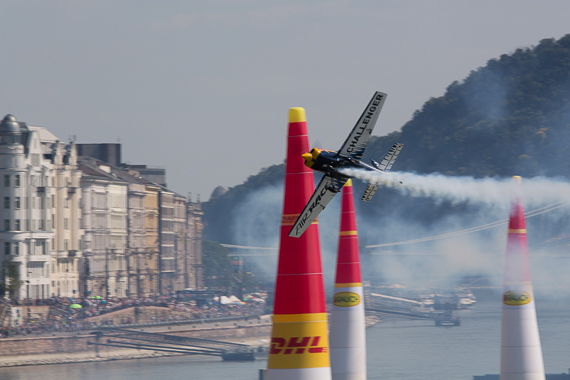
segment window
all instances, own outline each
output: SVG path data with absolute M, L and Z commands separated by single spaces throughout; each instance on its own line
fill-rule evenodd
M 18 173 L 16 176 L 15 174 L 14 183 L 15 187 L 20 187 L 20 176 Z
M 35 197 L 31 197 L 31 208 L 34 209 L 35 209 L 36 204 L 35 199 L 36 199 Z
M 64 228 L 65 230 L 69 230 L 69 220 L 68 218 L 64 218 Z
M 41 197 L 36 198 L 38 199 L 38 209 L 43 209 L 44 207 L 43 202 L 43 198 Z
M 51 208 L 50 199 L 50 197 L 46 197 L 46 208 L 49 209 Z
M 39 219 L 38 222 L 38 230 L 42 231 L 43 229 L 44 231 L 44 221 L 43 219 Z
M 31 165 L 36 167 L 40 166 L 40 155 L 36 153 L 32 153 L 31 156 Z
M 4 224 L 4 230 L 6 231 L 10 231 L 10 219 L 5 219 Z
M 4 175 L 4 185 L 5 187 L 9 187 L 10 185 L 10 175 Z
M 64 241 L 64 250 L 67 250 L 65 251 L 69 250 L 69 241 L 70 240 L 66 239 Z
M 5 251 L 5 255 L 10 255 L 11 253 L 11 244 L 10 242 L 6 242 L 4 243 Z
M 30 223 L 29 219 L 26 219 L 25 226 L 26 224 L 26 231 L 30 231 Z
M 36 225 L 35 220 L 32 220 L 31 225 L 31 229 L 32 231 L 36 231 Z
M 15 209 L 20 209 L 21 205 L 20 197 L 15 197 L 15 201 L 14 206 Z
M 20 219 L 16 219 L 15 222 L 15 231 L 20 231 Z
M 4 208 L 5 208 L 9 209 L 10 207 L 10 197 L 4 197 Z
M 47 255 L 47 245 L 45 241 L 43 240 L 37 240 L 36 243 L 36 253 L 38 254 Z
M 14 243 L 14 255 L 19 255 L 20 251 L 19 253 L 19 243 Z
M 52 194 L 51 197 L 51 202 L 52 200 L 51 204 L 52 202 L 52 207 L 55 207 L 55 195 Z
M 65 206 L 65 208 L 69 208 L 69 198 L 65 198 L 64 208 Z

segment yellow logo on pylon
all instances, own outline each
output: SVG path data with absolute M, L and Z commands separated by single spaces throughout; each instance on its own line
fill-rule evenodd
M 352 292 L 339 292 L 334 295 L 333 303 L 335 306 L 342 307 L 349 307 L 356 306 L 360 304 L 361 300 L 360 296 L 356 293 Z
M 507 305 L 514 306 L 518 306 L 527 304 L 531 302 L 531 295 L 527 292 L 522 291 L 518 292 L 509 291 L 509 292 L 504 293 L 503 299 L 503 303 Z
M 309 368 L 326 367 L 330 366 L 327 321 L 283 323 L 278 323 L 274 322 L 267 368 L 274 369 Z

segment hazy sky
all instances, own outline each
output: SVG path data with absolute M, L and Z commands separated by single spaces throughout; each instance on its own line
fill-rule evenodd
M 18 1 L 0 0 L 0 70 L 3 79 L 0 88 L 0 116 L 10 113 L 31 125 L 46 127 L 64 141 L 76 134 L 78 143 L 122 142 L 123 161 L 167 168 L 168 187 L 182 194 L 190 192 L 206 201 L 216 186 L 235 187 L 262 168 L 284 161 L 288 108 L 298 106 L 306 108 L 311 144 L 318 140 L 323 147 L 337 150 L 376 89 L 389 94 L 375 131 L 376 136 L 399 129 L 428 98 L 441 96 L 452 81 L 462 79 L 489 60 L 519 48 L 535 45 L 543 38 L 559 38 L 569 32 L 570 0 L 484 0 L 284 1 L 238 0 L 230 1 L 84 1 L 78 0 Z

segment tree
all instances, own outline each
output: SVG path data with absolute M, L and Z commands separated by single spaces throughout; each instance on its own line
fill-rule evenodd
M 4 262 L 3 269 L 3 290 L 9 292 L 10 297 L 14 297 L 16 293 L 23 284 L 25 282 L 21 280 L 21 278 L 18 263 L 12 262 Z
M 204 274 L 208 283 L 212 286 L 221 287 L 227 287 L 227 274 L 229 270 L 230 261 L 228 255 L 228 250 L 219 243 L 214 241 L 207 240 L 203 240 L 202 244 L 203 262 Z

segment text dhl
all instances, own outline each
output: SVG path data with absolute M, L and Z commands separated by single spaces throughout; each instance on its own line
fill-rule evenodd
M 504 293 L 503 299 L 503 303 L 507 305 L 515 306 L 520 305 L 524 305 L 530 303 L 531 299 L 531 297 L 529 293 L 525 292 L 514 292 L 511 291 Z
M 316 336 L 314 337 L 293 337 L 289 338 L 289 342 L 284 338 L 274 337 L 271 341 L 271 345 L 270 354 L 302 354 L 307 350 L 307 353 L 327 353 L 327 347 L 318 347 L 320 336 Z
M 351 292 L 339 292 L 334 295 L 333 303 L 335 306 L 342 307 L 347 307 L 356 306 L 361 303 L 360 302 L 360 297 L 357 293 Z

